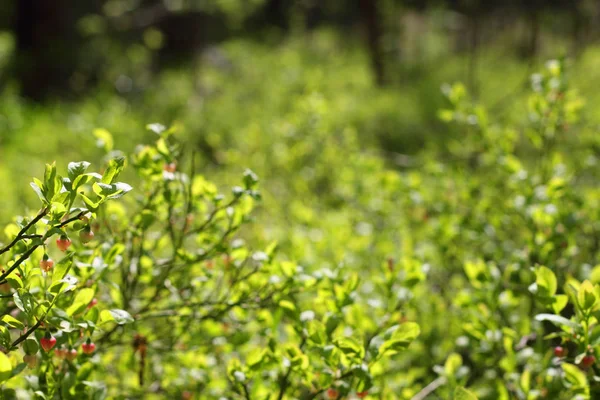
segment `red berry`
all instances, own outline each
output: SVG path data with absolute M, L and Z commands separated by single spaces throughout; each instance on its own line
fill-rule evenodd
M 66 359 L 70 361 L 72 361 L 77 358 L 77 356 L 78 354 L 76 349 L 71 348 L 71 349 L 66 352 Z
M 87 309 L 90 309 L 95 306 L 98 302 L 99 301 L 95 298 L 93 298 L 90 302 L 87 307 Z
M 87 355 L 94 353 L 96 346 L 94 343 L 88 340 L 88 342 L 82 344 L 82 350 L 84 354 L 89 354 Z
M 48 258 L 47 259 L 46 256 L 40 261 L 40 267 L 44 272 L 48 272 L 49 271 L 53 268 L 54 264 L 54 262 L 52 259 Z
M 11 287 L 10 286 L 8 283 L 3 283 L 5 284 L 0 284 L 0 292 L 5 294 L 10 292 Z
M 86 229 L 81 230 L 79 236 L 82 243 L 87 243 L 94 239 L 94 234 L 92 230 L 88 228 Z
M 64 252 L 69 248 L 71 244 L 71 240 L 66 236 L 62 235 L 64 236 L 62 236 L 56 240 L 57 247 L 62 251 Z
M 66 348 L 58 348 L 54 350 L 55 355 L 61 360 L 66 358 L 68 352 Z
M 387 265 L 389 272 L 393 272 L 394 270 L 394 259 L 390 257 L 390 258 L 387 259 Z
M 595 363 L 596 360 L 594 356 L 590 355 L 587 355 L 582 359 L 581 364 L 583 367 L 587 368 L 591 366 Z
M 357 397 L 363 399 L 361 398 L 365 398 L 368 394 L 368 391 L 363 391 L 361 392 L 357 392 L 356 395 Z
M 28 366 L 31 369 L 35 368 L 35 367 L 37 364 L 37 359 L 36 355 L 25 355 L 23 358 L 23 360 Z
M 336 389 L 330 388 L 327 391 L 327 395 L 329 399 L 337 399 L 339 395 L 339 393 Z
M 56 338 L 50 335 L 46 335 L 48 336 L 44 337 L 40 340 L 40 344 L 43 349 L 47 352 L 49 351 L 55 346 L 56 342 Z
M 567 350 L 564 348 L 560 346 L 556 346 L 554 349 L 554 355 L 557 357 L 561 358 L 566 356 L 567 354 Z
M 188 391 L 184 391 L 183 393 L 182 391 L 182 400 L 191 400 L 193 396 L 192 392 Z
M 166 172 L 173 173 L 176 171 L 176 164 L 174 163 L 164 164 L 164 169 Z

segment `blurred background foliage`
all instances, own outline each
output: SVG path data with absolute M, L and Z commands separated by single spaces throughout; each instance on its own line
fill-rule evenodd
M 143 125 L 152 122 L 178 126 L 190 152 L 196 152 L 199 169 L 224 185 L 232 183 L 245 166 L 253 169 L 265 180 L 266 212 L 264 239 L 286 238 L 292 257 L 314 260 L 325 255 L 336 263 L 353 243 L 367 255 L 372 251 L 374 235 L 386 255 L 400 242 L 388 232 L 400 229 L 401 221 L 392 221 L 397 193 L 379 190 L 381 185 L 396 185 L 397 172 L 420 171 L 425 156 L 452 163 L 465 133 L 439 119 L 439 111 L 448 104 L 441 91 L 449 82 L 463 81 L 474 99 L 488 106 L 497 122 L 524 127 L 531 74 L 550 56 L 569 56 L 572 83 L 591 106 L 581 120 L 591 129 L 600 122 L 592 106 L 600 101 L 596 86 L 600 79 L 598 46 L 600 5 L 593 1 L 468 1 L 350 0 L 346 1 L 236 0 L 99 0 L 83 2 L 44 0 L 4 1 L 0 9 L 0 169 L 5 194 L 0 200 L 0 220 L 8 222 L 13 214 L 36 202 L 25 181 L 40 171 L 44 161 L 80 158 L 101 161 L 94 130 L 100 128 L 113 133 L 116 148 L 131 151 L 138 142 L 151 140 Z
M 4 219 L 32 199 L 26 187 L 18 183 L 38 171 L 43 159 L 79 156 L 94 157 L 92 129 L 104 128 L 114 133 L 119 147 L 128 150 L 146 134 L 142 128 L 146 122 L 181 123 L 192 149 L 200 153 L 204 168 L 222 171 L 251 164 L 266 176 L 284 175 L 276 161 L 285 145 L 312 147 L 325 161 L 321 140 L 350 134 L 355 142 L 350 150 L 400 169 L 411 165 L 411 157 L 426 148 L 444 149 L 450 139 L 460 137 L 438 119 L 438 110 L 445 105 L 440 89 L 446 82 L 463 81 L 475 98 L 490 107 L 490 112 L 504 121 L 517 122 L 522 118 L 530 76 L 548 57 L 570 56 L 573 81 L 590 104 L 597 104 L 598 52 L 600 5 L 593 0 L 514 1 L 452 0 L 425 1 L 395 0 L 300 1 L 286 0 L 103 0 L 80 2 L 65 0 L 7 0 L 0 7 L 0 175 L 11 190 L 0 201 Z M 597 123 L 594 112 L 584 118 L 589 125 Z M 300 159 L 301 168 L 318 168 Z M 313 113 L 314 121 L 296 121 Z

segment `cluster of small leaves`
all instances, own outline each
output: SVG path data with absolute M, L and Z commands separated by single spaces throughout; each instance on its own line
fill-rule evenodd
M 21 374 L 26 366 L 36 371 L 36 375 L 28 375 L 27 384 L 40 398 L 79 398 L 83 393 L 102 394 L 104 385 L 88 380 L 96 365 L 91 356 L 94 352 L 95 345 L 90 338 L 108 325 L 127 322 L 132 319 L 125 311 L 106 309 L 100 306 L 95 307 L 99 270 L 95 264 L 94 249 L 98 242 L 95 235 L 98 213 L 107 201 L 121 197 L 133 188 L 116 180 L 124 166 L 125 158 L 110 159 L 103 174 L 88 171 L 90 163 L 84 161 L 69 163 L 66 176 L 59 175 L 55 164 L 47 165 L 43 181 L 35 178 L 31 185 L 42 202 L 42 208 L 34 218 L 20 218 L 3 230 L 8 241 L 0 250 L 2 272 L 0 276 L 3 304 L 0 341 L 3 351 L 0 356 L 3 372 L 1 378 L 3 382 Z M 4 389 L 3 394 L 9 398 L 17 394 L 14 389 Z M 121 315 L 121 319 L 114 318 L 112 314 Z
M 102 174 L 88 172 L 88 162 L 70 163 L 66 177 L 58 176 L 54 165 L 48 165 L 43 182 L 35 179 L 32 185 L 44 207 L 33 220 L 21 220 L 4 231 L 11 242 L 2 250 L 6 268 L 2 278 L 7 294 L 0 334 L 0 343 L 7 351 L 24 352 L 21 363 L 0 357 L 6 371 L 0 377 L 8 381 L 4 394 L 20 395 L 29 392 L 43 398 L 102 398 L 108 396 L 190 398 L 322 398 L 364 397 L 379 390 L 372 371 L 381 371 L 386 359 L 406 349 L 421 333 L 417 323 L 380 317 L 378 325 L 363 329 L 359 313 L 367 313 L 357 302 L 360 279 L 357 273 L 347 273 L 343 266 L 309 271 L 296 263 L 276 257 L 277 242 L 255 250 L 242 237 L 243 227 L 251 221 L 251 210 L 261 197 L 255 172 L 245 170 L 240 185 L 232 187 L 229 194 L 220 193 L 215 185 L 197 174 L 193 154 L 185 154 L 172 129 L 153 123 L 147 128 L 159 136 L 153 145 L 140 146 L 130 157 L 109 158 Z M 127 163 L 137 172 L 136 190 L 122 201 L 112 202 L 133 189 L 129 185 L 116 180 Z M 114 154 L 112 135 L 103 129 L 94 133 L 108 154 Z M 404 278 L 411 286 L 423 279 L 418 273 Z M 9 380 L 21 372 L 25 379 Z M 31 372 L 22 373 L 27 364 Z

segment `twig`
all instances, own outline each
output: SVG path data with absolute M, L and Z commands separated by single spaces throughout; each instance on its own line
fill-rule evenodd
M 44 319 L 41 319 L 37 321 L 35 325 L 34 325 L 30 328 L 22 335 L 12 343 L 11 347 L 15 347 L 16 346 L 27 339 L 29 335 L 30 335 L 42 324 L 43 320 Z
M 22 254 L 22 255 L 6 272 L 1 275 L 0 276 L 0 284 L 6 283 L 6 278 L 18 267 L 26 260 L 27 260 L 32 253 L 41 245 L 38 244 L 33 246 L 29 249 L 29 250 Z
M 13 240 L 13 241 L 6 246 L 0 250 L 0 255 L 3 254 L 12 248 L 19 240 L 23 239 L 26 232 L 41 219 L 48 213 L 48 208 L 46 207 L 39 212 L 37 216 L 33 219 L 23 228 L 21 230 Z
M 279 393 L 277 398 L 278 400 L 282 400 L 288 387 L 290 383 L 289 379 L 293 370 L 292 371 L 292 366 L 290 365 L 282 381 Z M 306 341 L 306 337 L 303 337 L 299 347 L 301 350 Z
M 6 278 L 18 267 L 25 261 L 29 258 L 29 256 L 42 244 L 35 244 L 28 250 L 5 272 L 0 276 L 0 284 L 6 283 Z M 61 228 L 69 223 L 74 221 L 80 219 L 81 216 L 85 215 L 86 211 L 85 212 L 81 212 L 77 215 L 63 222 L 55 227 Z M 31 221 L 39 221 L 45 213 L 42 212 L 37 218 Z
M 58 225 L 55 227 L 61 228 L 65 226 L 71 222 L 78 220 L 87 213 L 90 211 L 86 210 L 80 212 L 76 215 L 62 222 Z
M 246 400 L 251 400 L 251 397 L 246 383 L 245 382 L 242 386 L 244 391 L 244 395 Z
M 16 346 L 20 343 L 27 339 L 28 336 L 30 335 L 41 325 L 55 303 L 59 296 L 57 295 L 51 303 L 48 308 L 40 319 L 29 329 L 22 335 L 12 343 L 12 347 Z
M 311 400 L 317 398 L 320 394 L 324 393 L 327 389 L 325 388 L 323 389 L 321 389 L 316 392 L 312 393 L 308 399 L 309 400 Z M 342 380 L 352 375 L 352 371 L 347 371 L 347 372 L 341 375 L 337 380 Z
M 436 379 L 423 388 L 420 392 L 413 396 L 411 400 L 423 400 L 438 388 L 443 385 L 447 383 L 447 381 L 446 377 L 441 376 Z

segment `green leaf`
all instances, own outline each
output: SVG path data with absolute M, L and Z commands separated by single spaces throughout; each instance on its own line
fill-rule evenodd
M 575 322 L 565 318 L 559 315 L 551 314 L 539 314 L 534 317 L 538 321 L 548 321 L 553 323 L 558 326 L 567 326 L 571 328 L 575 329 L 579 331 L 581 329 L 580 325 Z
M 590 281 L 586 280 L 581 284 L 577 294 L 578 300 L 580 307 L 584 310 L 588 310 L 594 307 L 597 300 L 593 284 Z
M 331 314 L 327 317 L 326 322 L 326 333 L 329 338 L 331 335 L 339 325 L 342 320 L 341 316 L 337 314 Z
M 307 325 L 308 337 L 315 343 L 319 345 L 324 345 L 326 341 L 325 325 L 321 322 L 317 320 L 310 320 Z
M 545 297 L 549 297 L 553 296 L 556 292 L 557 288 L 557 280 L 555 274 L 548 268 L 544 266 L 540 266 L 536 271 L 536 282 L 538 289 L 538 294 Z
M 286 277 L 293 277 L 296 271 L 296 264 L 292 262 L 288 261 L 281 261 L 279 264 L 281 270 Z
M 0 325 L 0 344 L 8 349 L 12 341 L 10 331 L 4 325 Z
M 299 367 L 303 370 L 307 368 L 309 363 L 308 357 L 304 354 L 300 348 L 294 345 L 288 345 L 285 347 L 285 351 L 290 362 L 293 367 Z
M 17 289 L 23 288 L 24 286 L 22 279 L 17 275 L 16 271 L 13 271 L 6 279 L 7 282 L 12 288 Z
M 105 152 L 109 152 L 112 151 L 114 144 L 113 138 L 110 132 L 105 129 L 98 128 L 100 129 L 94 129 L 93 134 L 97 139 L 97 146 L 104 149 Z
M 112 184 L 106 184 L 98 182 L 92 186 L 94 192 L 99 196 L 114 199 L 120 198 L 125 194 L 132 190 L 131 186 L 125 183 L 120 182 Z
M 69 255 L 61 259 L 56 265 L 53 272 L 52 281 L 55 282 L 60 281 L 65 278 L 65 277 L 71 268 L 73 260 L 73 254 L 69 254 Z
M 3 382 L 11 378 L 12 374 L 12 365 L 10 359 L 4 353 L 0 352 L 0 382 Z
M 69 288 L 74 286 L 69 282 L 65 280 L 59 280 L 61 281 L 56 281 L 52 283 L 48 289 L 48 292 L 55 296 L 59 295 L 61 293 L 65 292 Z
M 102 175 L 101 175 L 97 173 L 88 173 L 80 175 L 73 181 L 72 189 L 75 190 L 84 185 L 93 179 L 100 180 L 102 179 Z
M 160 138 L 156 143 L 156 148 L 159 153 L 168 158 L 170 155 L 170 151 L 166 141 L 164 138 Z
M 92 322 L 94 324 L 96 324 L 98 321 L 100 312 L 99 311 L 97 307 L 92 307 L 85 315 L 85 319 Z
M 57 175 L 56 168 L 56 163 L 46 164 L 46 168 L 44 176 L 44 181 L 43 186 L 41 186 L 45 198 L 48 202 L 52 202 L 56 195 L 61 191 L 62 187 L 62 179 Z
M 163 125 L 159 123 L 154 123 L 146 125 L 146 129 L 151 131 L 159 135 L 166 130 L 166 127 Z
M 454 391 L 453 396 L 453 400 L 478 400 L 477 396 L 474 393 L 463 387 L 459 386 Z
M 90 209 L 92 211 L 93 211 L 98 208 L 102 201 L 95 202 L 89 198 L 82 192 L 79 193 L 83 200 Z
M 34 298 L 30 293 L 23 289 L 18 289 L 16 293 L 14 293 L 13 298 L 16 306 L 22 311 L 26 313 L 30 313 L 34 309 L 35 305 Z
M 31 182 L 30 184 L 32 188 L 37 195 L 40 200 L 41 200 L 43 204 L 47 204 L 49 203 L 44 194 L 41 187 L 35 182 Z
M 81 312 L 86 309 L 88 305 L 94 297 L 95 291 L 90 288 L 84 288 L 78 291 L 72 304 L 66 309 L 67 315 L 72 316 Z
M 259 179 L 257 175 L 251 170 L 250 169 L 246 169 L 243 174 L 243 181 L 246 189 L 250 189 L 254 187 L 256 183 L 258 183 Z
M 551 304 L 553 311 L 557 314 L 561 312 L 567 304 L 568 302 L 568 296 L 566 295 L 560 294 L 562 295 L 555 295 L 552 299 L 552 304 Z
M 77 372 L 77 379 L 81 381 L 85 380 L 90 376 L 94 369 L 94 364 L 88 362 L 82 365 Z
M 267 355 L 267 349 L 260 349 L 258 348 L 251 351 L 248 355 L 246 359 L 246 363 L 251 370 L 258 370 L 261 366 L 265 360 Z
M 11 378 L 16 376 L 18 375 L 25 369 L 27 365 L 24 363 L 18 363 L 14 368 L 11 373 Z M 4 391 L 6 393 L 11 393 L 8 391 L 12 391 L 14 394 L 14 389 L 9 389 L 5 388 Z M 16 397 L 7 397 L 13 399 Z
M 407 322 L 400 325 L 397 325 L 391 328 L 386 332 L 386 336 L 390 336 L 381 345 L 379 349 L 379 354 L 387 352 L 395 353 L 403 349 L 407 348 L 410 343 L 420 335 L 420 329 L 417 323 Z
M 290 301 L 286 300 L 282 300 L 279 302 L 279 306 L 284 310 L 284 312 L 293 318 L 297 318 L 297 311 L 295 305 Z
M 486 282 L 488 278 L 488 268 L 483 260 L 477 260 L 475 261 L 467 261 L 464 266 L 464 270 L 472 286 L 479 289 L 482 285 L 482 283 Z
M 459 369 L 463 362 L 461 355 L 456 353 L 451 353 L 448 357 L 444 365 L 444 372 L 446 376 L 450 377 L 454 377 Z
M 59 202 L 52 201 L 51 205 L 50 214 L 50 218 L 53 220 L 57 221 L 58 220 L 64 216 L 67 210 L 65 205 Z
M 123 157 L 119 157 L 110 160 L 108 167 L 103 174 L 101 182 L 105 184 L 111 184 L 118 176 L 124 168 L 126 159 Z
M 90 163 L 86 161 L 82 161 L 78 162 L 70 162 L 68 165 L 68 175 L 69 179 L 73 182 L 77 177 L 85 173 L 85 172 L 90 165 Z
M 574 364 L 578 365 L 582 362 L 583 358 L 585 358 L 587 356 L 587 352 L 583 352 L 579 354 L 574 358 Z
M 51 200 L 54 195 L 56 191 L 55 185 L 56 171 L 56 165 L 54 161 L 52 164 L 46 164 L 46 167 L 44 175 L 44 187 L 46 190 L 47 199 Z
M 333 342 L 344 354 L 349 355 L 357 355 L 358 357 L 362 357 L 364 348 L 358 343 L 356 339 L 349 337 L 343 337 L 341 338 L 336 338 Z
M 8 325 L 10 327 L 16 329 L 24 329 L 24 324 L 20 321 L 10 315 L 7 314 L 2 317 L 1 321 Z
M 99 325 L 104 324 L 110 322 L 114 322 L 121 325 L 133 322 L 134 320 L 133 318 L 127 311 L 119 309 L 113 309 L 109 310 L 102 310 L 100 314 L 100 320 Z
M 31 355 L 35 354 L 38 352 L 39 348 L 37 341 L 33 339 L 29 338 L 23 342 L 23 349 L 26 354 Z
M 565 379 L 570 383 L 578 387 L 587 387 L 588 383 L 585 373 L 576 366 L 572 364 L 566 363 L 562 363 L 562 368 L 565 373 Z
M 522 389 L 524 393 L 529 394 L 531 387 L 531 370 L 527 368 L 526 368 L 521 375 L 520 382 L 521 389 Z

